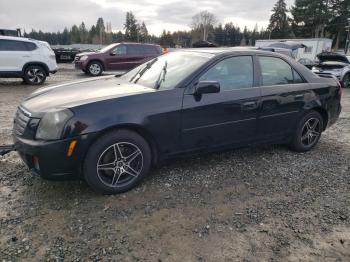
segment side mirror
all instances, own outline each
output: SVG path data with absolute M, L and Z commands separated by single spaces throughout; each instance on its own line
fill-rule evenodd
M 199 95 L 203 94 L 218 93 L 220 92 L 220 83 L 216 81 L 202 81 L 198 83 L 195 88 L 195 94 Z
M 116 53 L 111 52 L 110 55 L 111 56 L 116 56 Z

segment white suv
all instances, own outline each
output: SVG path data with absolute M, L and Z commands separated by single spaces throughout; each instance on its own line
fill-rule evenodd
M 44 83 L 47 77 L 51 73 L 56 73 L 58 69 L 54 53 L 50 46 L 47 42 L 39 41 L 31 39 L 18 37 L 0 36 L 0 77 L 21 77 L 28 84 L 38 85 Z

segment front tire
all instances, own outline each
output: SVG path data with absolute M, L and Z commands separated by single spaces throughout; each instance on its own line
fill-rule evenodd
M 291 149 L 297 152 L 305 152 L 309 151 L 316 146 L 321 136 L 323 129 L 324 125 L 324 121 L 322 117 L 319 113 L 315 111 L 311 111 L 302 118 L 299 123 L 291 144 Z
M 344 88 L 350 88 L 350 73 L 348 73 L 344 76 L 343 81 Z
M 103 67 L 101 63 L 96 61 L 92 62 L 88 65 L 87 70 L 88 74 L 91 76 L 99 76 L 101 75 L 103 71 Z
M 45 70 L 42 66 L 36 65 L 31 65 L 33 66 L 28 66 L 25 70 L 23 78 L 26 84 L 33 85 L 40 85 L 44 83 L 46 79 L 46 74 Z
M 147 142 L 139 135 L 133 131 L 125 130 L 118 130 L 107 133 L 97 140 L 91 147 L 88 152 L 83 165 L 84 177 L 89 186 L 98 192 L 105 194 L 115 194 L 125 192 L 135 187 L 143 180 L 150 170 L 151 164 L 151 151 Z

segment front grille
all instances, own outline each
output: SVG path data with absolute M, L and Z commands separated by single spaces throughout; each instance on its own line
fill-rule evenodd
M 15 134 L 19 136 L 23 135 L 30 119 L 30 113 L 26 111 L 20 107 L 18 107 L 18 110 L 17 110 L 14 122 L 14 130 Z

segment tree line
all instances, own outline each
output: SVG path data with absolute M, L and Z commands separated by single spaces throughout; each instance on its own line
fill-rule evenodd
M 309 38 L 314 37 L 326 37 L 334 39 L 335 49 L 345 45 L 347 20 L 350 16 L 350 0 L 296 0 L 293 6 L 288 9 L 285 0 L 278 0 L 272 10 L 269 26 L 266 28 L 260 28 L 256 25 L 254 29 L 251 30 L 246 27 L 242 28 L 232 23 L 219 24 L 215 15 L 207 11 L 203 11 L 195 15 L 192 19 L 191 30 L 171 32 L 164 30 L 160 37 L 148 33 L 146 23 L 138 21 L 132 12 L 127 12 L 123 31 L 112 32 L 110 23 L 105 24 L 103 18 L 98 18 L 97 22 L 88 29 L 83 21 L 80 25 L 73 25 L 70 29 L 66 28 L 60 32 L 45 32 L 32 30 L 30 33 L 25 33 L 24 36 L 36 39 L 46 41 L 53 45 L 64 45 L 76 43 L 91 44 L 100 44 L 104 45 L 116 42 L 128 41 L 139 42 L 148 42 L 157 43 L 165 47 L 173 47 L 178 46 L 185 47 L 189 47 L 195 42 L 202 40 L 209 41 L 221 46 L 235 46 L 254 45 L 257 39 Z

